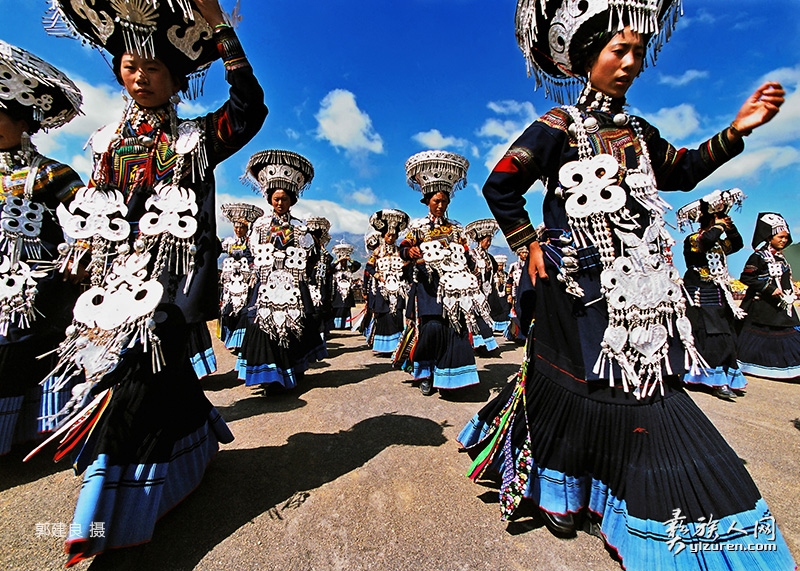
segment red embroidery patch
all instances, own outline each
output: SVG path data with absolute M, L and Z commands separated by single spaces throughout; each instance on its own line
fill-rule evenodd
M 504 156 L 497 164 L 494 169 L 494 172 L 513 173 L 519 172 L 519 168 L 511 156 Z

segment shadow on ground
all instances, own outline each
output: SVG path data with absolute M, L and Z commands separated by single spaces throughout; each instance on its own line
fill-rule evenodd
M 37 443 L 32 443 L 15 445 L 9 453 L 0 457 L 0 492 L 13 487 L 29 483 L 72 468 L 69 460 L 63 460 L 57 464 L 52 460 L 56 445 L 52 443 L 27 462 L 23 463 L 22 459 L 36 447 Z
M 233 405 L 226 407 L 222 406 L 217 408 L 224 420 L 230 422 L 264 414 L 290 411 L 306 406 L 306 401 L 300 398 L 305 393 L 316 388 L 339 388 L 347 385 L 356 384 L 390 370 L 390 365 L 381 363 L 369 363 L 357 369 L 339 369 L 323 367 L 308 371 L 296 388 L 279 394 L 259 395 L 257 386 L 252 388 L 252 396 L 236 401 Z
M 318 488 L 362 466 L 390 446 L 439 446 L 445 443 L 442 426 L 429 419 L 406 415 L 386 414 L 363 420 L 347 430 L 334 433 L 299 433 L 291 436 L 286 444 L 249 449 L 221 451 L 212 463 L 200 488 L 161 520 L 156 527 L 153 541 L 142 546 L 108 552 L 97 557 L 89 567 L 91 571 L 119 571 L 149 569 L 189 570 L 194 568 L 207 553 L 253 519 L 267 512 L 279 519 L 281 510 L 299 506 Z

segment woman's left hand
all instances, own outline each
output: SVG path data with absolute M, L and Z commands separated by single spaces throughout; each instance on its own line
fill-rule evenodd
M 743 134 L 747 134 L 754 129 L 770 121 L 778 113 L 780 106 L 785 102 L 785 90 L 779 82 L 767 82 L 758 88 L 746 101 L 739 111 L 732 125 L 736 130 Z

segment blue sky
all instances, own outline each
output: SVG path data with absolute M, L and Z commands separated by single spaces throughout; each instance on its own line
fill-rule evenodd
M 415 152 L 439 147 L 463 154 L 469 159 L 468 187 L 456 193 L 449 215 L 463 223 L 491 215 L 479 190 L 497 159 L 528 124 L 553 105 L 526 75 L 525 64 L 514 37 L 515 0 L 349 0 L 296 2 L 292 0 L 242 0 L 238 34 L 263 86 L 270 113 L 260 134 L 243 150 L 216 169 L 218 202 L 245 200 L 263 205 L 263 200 L 238 181 L 250 154 L 266 148 L 286 148 L 303 154 L 313 162 L 317 176 L 293 211 L 297 216 L 324 215 L 333 221 L 333 231 L 366 232 L 368 215 L 382 207 L 402 208 L 413 217 L 423 215 L 426 209 L 405 182 L 404 161 Z M 787 217 L 796 239 L 800 239 L 800 6 L 799 0 L 684 0 L 684 16 L 654 65 L 644 70 L 627 95 L 633 111 L 653 122 L 674 145 L 693 147 L 728 125 L 747 96 L 766 78 L 781 81 L 787 89 L 787 101 L 777 119 L 748 137 L 746 151 L 690 193 L 667 193 L 666 198 L 676 208 L 717 188 L 740 187 L 748 197 L 735 219 L 748 244 L 758 211 L 777 210 Z M 87 178 L 91 159 L 82 147 L 93 129 L 118 118 L 122 108 L 121 90 L 100 54 L 74 40 L 46 36 L 41 21 L 48 2 L 0 0 L 3 17 L 2 40 L 29 50 L 65 71 L 83 89 L 85 115 L 62 129 L 34 138 L 42 152 L 70 164 Z M 207 78 L 203 97 L 178 108 L 186 118 L 212 109 L 227 98 L 222 66 L 216 61 Z M 527 194 L 532 218 L 540 221 L 540 191 L 536 186 Z M 731 271 L 737 277 L 747 253 L 732 256 Z M 234 0 L 222 0 L 224 9 L 233 9 Z M 221 220 L 220 235 L 232 233 Z M 683 237 L 676 229 L 672 234 L 680 243 Z

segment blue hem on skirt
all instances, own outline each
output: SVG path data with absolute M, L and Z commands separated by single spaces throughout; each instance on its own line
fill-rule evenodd
M 800 365 L 792 367 L 786 367 L 782 368 L 776 367 L 770 367 L 756 364 L 752 364 L 739 361 L 739 365 L 741 372 L 745 374 L 767 379 L 774 379 L 787 380 L 800 377 Z
M 242 327 L 235 330 L 229 333 L 224 341 L 225 347 L 231 350 L 237 350 L 241 348 L 245 333 L 246 328 Z
M 142 464 L 112 465 L 107 455 L 101 453 L 86 470 L 66 545 L 69 555 L 68 566 L 109 549 L 141 544 L 150 540 L 157 520 L 181 501 L 199 485 L 207 466 L 219 448 L 219 442 L 227 443 L 233 440 L 233 436 L 215 408 L 211 409 L 208 420 L 194 432 L 175 442 L 169 462 Z
M 191 358 L 191 364 L 199 380 L 204 377 L 214 373 L 217 369 L 217 364 L 215 355 L 212 347 L 208 347 L 204 352 L 195 354 Z
M 427 378 L 431 378 L 431 369 L 433 368 L 433 387 L 437 389 L 456 389 L 479 384 L 479 378 L 476 365 L 474 364 L 456 368 L 444 369 L 433 366 L 432 362 L 414 362 L 413 369 L 413 376 L 415 380 L 419 380 Z
M 393 353 L 397 347 L 402 336 L 402 332 L 398 332 L 391 335 L 375 335 L 372 350 L 377 353 Z
M 509 326 L 510 325 L 510 321 L 494 321 L 493 331 L 496 332 L 500 333 L 504 333 Z
M 709 513 L 705 522 L 689 522 L 679 513 L 673 512 L 673 518 L 665 522 L 641 519 L 628 514 L 626 502 L 615 497 L 604 483 L 594 478 L 568 476 L 560 471 L 538 467 L 534 464 L 523 495 L 545 511 L 555 514 L 577 513 L 586 508 L 601 517 L 600 528 L 605 541 L 620 557 L 626 570 L 676 569 L 739 570 L 787 571 L 795 569 L 792 557 L 764 499 L 758 497 L 752 509 L 718 519 Z M 475 415 L 458 434 L 457 441 L 467 448 L 482 441 L 489 436 L 496 427 L 482 421 Z M 502 471 L 503 454 L 491 465 L 494 470 Z M 519 459 L 520 451 L 515 450 L 511 457 Z
M 473 348 L 477 349 L 478 348 L 484 346 L 487 351 L 491 351 L 499 347 L 498 343 L 494 337 L 485 338 L 478 334 L 473 334 Z
M 696 374 L 686 373 L 683 378 L 684 383 L 696 385 L 703 385 L 712 388 L 716 388 L 727 385 L 730 388 L 736 390 L 744 390 L 747 386 L 747 380 L 739 369 L 729 369 L 725 371 L 724 367 L 720 366 L 713 369 L 708 369 L 705 375 L 702 371 Z
M 307 370 L 309 362 L 314 362 L 327 358 L 328 354 L 324 341 L 300 359 L 294 362 L 292 367 L 285 369 L 274 363 L 267 363 L 250 366 L 241 357 L 237 360 L 238 380 L 245 380 L 245 386 L 253 386 L 273 383 L 277 383 L 286 389 L 291 389 L 297 386 L 297 375 L 303 374 Z

